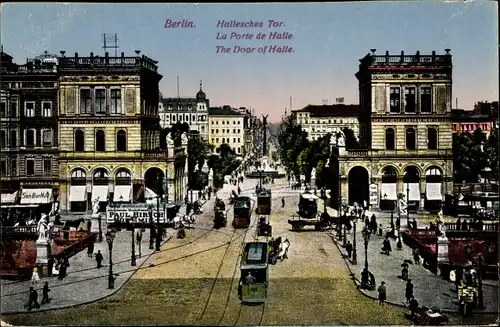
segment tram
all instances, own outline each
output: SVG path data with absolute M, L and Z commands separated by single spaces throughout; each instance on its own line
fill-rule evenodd
M 233 208 L 234 217 L 233 224 L 234 228 L 246 228 L 250 225 L 251 215 L 251 197 L 241 196 L 235 200 Z
M 306 218 L 314 218 L 316 217 L 318 208 L 317 207 L 317 203 L 318 197 L 311 193 L 307 191 L 306 191 L 299 195 L 301 196 L 300 197 L 298 206 L 299 208 L 299 213 L 301 217 Z
M 267 295 L 269 267 L 268 268 L 269 256 L 269 246 L 267 242 L 250 242 L 245 245 L 245 247 L 240 264 L 241 276 L 238 291 L 242 303 L 265 303 Z
M 261 188 L 258 193 L 257 196 L 257 214 L 262 215 L 270 215 L 271 213 L 271 190 L 269 189 Z

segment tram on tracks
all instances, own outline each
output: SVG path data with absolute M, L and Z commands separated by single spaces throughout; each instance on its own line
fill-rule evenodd
M 251 216 L 251 198 L 246 196 L 239 196 L 235 201 L 233 207 L 234 218 L 233 223 L 234 228 L 248 228 L 250 224 Z
M 308 191 L 306 191 L 302 193 L 301 192 L 298 206 L 299 210 L 299 213 L 302 218 L 315 218 L 317 214 L 318 210 L 317 203 L 318 197 Z
M 270 215 L 271 213 L 271 189 L 262 188 L 258 191 L 257 196 L 257 214 L 262 215 Z
M 250 303 L 254 304 L 259 303 L 263 303 L 266 301 L 269 275 L 269 244 L 266 242 L 248 242 L 245 246 L 240 264 L 240 270 L 241 276 L 238 288 L 238 293 L 242 303 Z

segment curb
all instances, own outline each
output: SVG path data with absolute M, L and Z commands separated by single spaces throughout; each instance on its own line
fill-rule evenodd
M 332 234 L 328 234 L 333 241 L 337 248 L 339 252 L 342 256 L 350 273 L 352 279 L 356 287 L 360 293 L 366 297 L 374 300 L 378 300 L 378 298 L 362 290 L 356 281 L 357 280 L 353 271 L 349 263 L 347 258 L 342 251 L 340 246 Z M 400 303 L 396 303 L 391 301 L 386 300 L 385 303 L 403 308 L 407 308 L 407 306 Z M 499 311 L 475 311 L 474 314 L 497 314 Z M 459 314 L 459 310 L 439 309 L 444 313 L 455 314 Z
M 38 309 L 35 311 L 19 311 L 4 313 L 0 313 L 4 316 L 20 314 L 31 314 L 39 312 L 44 312 L 62 309 L 67 309 L 89 304 L 105 299 L 118 292 L 130 279 L 138 270 L 142 268 L 145 263 L 156 251 L 154 251 L 148 255 L 141 265 L 138 266 L 137 269 L 130 274 L 119 287 L 115 287 L 112 292 L 96 299 L 80 303 L 63 306 L 56 307 L 52 308 Z M 167 235 L 167 239 L 162 242 L 161 246 L 167 243 L 172 237 L 172 235 Z M 7 325 L 10 326 L 12 325 Z

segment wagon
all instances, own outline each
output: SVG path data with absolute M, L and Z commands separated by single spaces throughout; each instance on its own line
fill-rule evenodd
M 322 216 L 311 219 L 305 219 L 298 216 L 291 216 L 293 217 L 287 221 L 292 226 L 292 230 L 297 232 L 303 230 L 305 226 L 314 226 L 315 231 L 323 231 L 332 226 L 332 218 L 327 214 L 320 215 Z

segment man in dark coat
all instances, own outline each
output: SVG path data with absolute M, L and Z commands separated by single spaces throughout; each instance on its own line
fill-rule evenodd
M 102 255 L 100 250 L 98 250 L 98 253 L 96 255 L 97 269 L 100 269 L 102 267 L 103 255 Z
M 364 268 L 361 274 L 361 287 L 362 289 L 366 289 L 368 288 L 369 278 L 369 272 L 367 268 Z
M 42 294 L 42 299 L 41 303 L 42 305 L 46 303 L 50 303 L 49 294 L 50 290 L 51 291 L 49 287 L 48 282 L 45 282 L 43 287 Z
M 370 227 L 372 234 L 376 234 L 377 230 L 377 225 L 378 227 L 375 215 L 373 215 L 371 216 Z
M 351 254 L 353 250 L 353 246 L 349 240 L 346 245 L 346 249 L 348 256 L 348 258 L 351 258 Z
M 29 295 L 28 310 L 29 311 L 31 311 L 33 306 L 38 309 L 40 308 L 40 304 L 38 302 L 38 294 L 36 290 L 32 287 L 30 287 Z
M 408 279 L 406 286 L 405 293 L 405 297 L 408 303 L 410 302 L 410 301 L 413 297 L 413 292 L 414 286 L 411 282 L 411 279 Z
M 94 247 L 94 243 L 95 242 L 91 241 L 88 246 L 88 252 L 87 250 L 88 257 L 92 258 L 93 256 Z
M 281 200 L 282 204 L 282 209 L 285 205 L 285 201 L 284 196 Z

